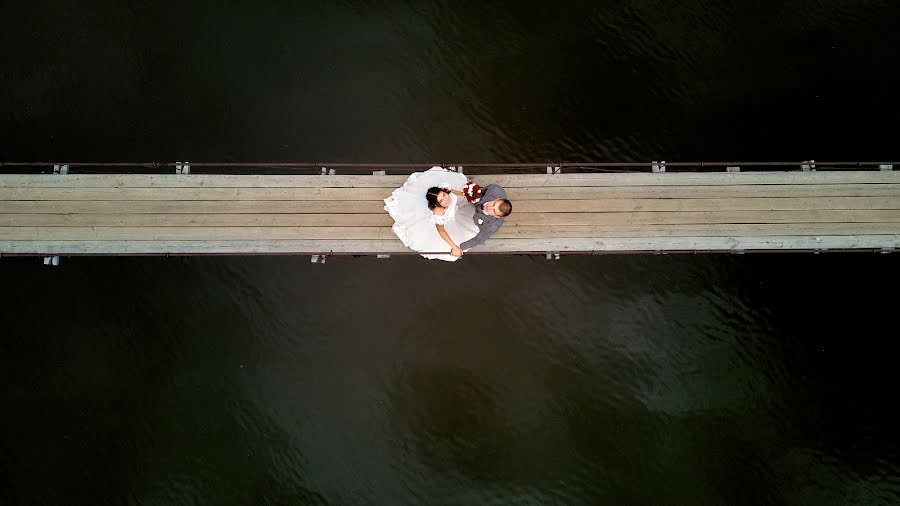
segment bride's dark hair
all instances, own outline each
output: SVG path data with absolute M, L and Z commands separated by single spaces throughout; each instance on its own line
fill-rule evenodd
M 438 196 L 441 192 L 448 193 L 450 192 L 444 188 L 436 187 L 432 187 L 427 190 L 426 196 L 426 201 L 427 199 L 429 209 L 433 210 L 434 208 L 439 206 L 438 200 Z

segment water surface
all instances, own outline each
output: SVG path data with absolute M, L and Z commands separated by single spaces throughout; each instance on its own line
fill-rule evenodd
M 554 262 L 528 257 L 469 257 L 453 266 L 417 258 L 339 258 L 316 266 L 304 258 L 64 258 L 58 268 L 43 267 L 38 259 L 1 259 L 0 460 L 4 504 L 890 504 L 900 501 L 896 400 L 894 295 L 900 256 L 866 254 L 569 256 Z M 9 160 L 130 161 L 566 161 L 896 159 L 898 9 L 892 2 L 815 2 L 572 2 L 562 9 L 542 3 L 475 5 L 384 1 L 227 6 L 207 1 L 176 7 L 52 2 L 0 5 L 6 28 L 0 32 L 0 159 Z

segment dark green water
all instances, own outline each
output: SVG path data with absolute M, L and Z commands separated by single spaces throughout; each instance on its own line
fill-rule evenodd
M 302 258 L 65 258 L 57 269 L 42 266 L 39 259 L 0 259 L 0 504 L 882 504 L 900 503 L 900 419 L 896 407 L 896 284 L 900 277 L 900 257 L 893 255 L 801 255 L 565 257 L 556 263 L 528 257 L 469 257 L 451 266 L 418 258 L 336 259 L 317 266 Z M 892 2 L 816 2 L 587 2 L 492 5 L 382 1 L 228 6 L 206 1 L 179 6 L 5 2 L 0 8 L 0 160 L 411 161 L 897 159 L 899 7 Z

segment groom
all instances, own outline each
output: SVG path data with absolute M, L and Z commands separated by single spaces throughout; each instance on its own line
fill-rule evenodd
M 479 233 L 471 239 L 460 244 L 460 250 L 465 251 L 484 242 L 498 230 L 504 224 L 504 218 L 512 212 L 512 204 L 507 198 L 505 190 L 497 184 L 490 184 L 482 190 L 481 203 L 476 204 L 476 211 L 473 216 L 473 220 L 479 228 Z

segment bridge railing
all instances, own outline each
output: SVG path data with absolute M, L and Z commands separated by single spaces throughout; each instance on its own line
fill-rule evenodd
M 401 175 L 428 169 L 433 166 L 440 166 L 472 174 L 501 173 L 562 173 L 629 172 L 681 172 L 796 171 L 891 170 L 900 162 L 888 161 L 750 161 L 672 162 L 659 160 L 644 162 L 556 162 L 552 161 L 520 163 L 476 163 L 454 162 L 400 163 L 292 162 L 83 162 L 76 161 L 37 162 L 0 162 L 0 173 L 50 173 L 60 171 L 86 173 L 162 173 L 181 172 L 219 174 L 315 174 L 370 174 L 374 171 L 383 171 L 387 174 Z

